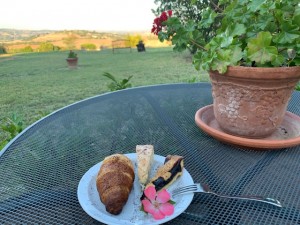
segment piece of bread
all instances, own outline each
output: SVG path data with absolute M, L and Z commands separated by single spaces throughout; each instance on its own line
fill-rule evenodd
M 154 149 L 153 145 L 138 145 L 136 146 L 137 160 L 138 174 L 139 182 L 142 186 L 143 187 L 145 186 L 148 180 L 149 174 L 153 160 L 154 154 Z
M 158 169 L 155 175 L 146 186 L 146 188 L 150 186 L 154 186 L 157 192 L 163 189 L 165 189 L 169 187 L 179 176 L 181 176 L 183 171 L 184 165 L 183 157 L 182 156 L 174 155 L 168 155 L 165 160 L 164 165 L 158 168 Z M 140 198 L 142 199 L 145 197 L 143 193 L 143 196 Z
M 135 175 L 134 174 L 134 167 L 130 159 L 124 155 L 120 154 L 115 154 L 105 158 L 102 164 L 96 179 L 96 184 L 99 195 L 101 202 L 106 206 L 106 211 L 112 214 L 116 215 L 120 214 L 123 208 L 127 201 L 133 185 Z

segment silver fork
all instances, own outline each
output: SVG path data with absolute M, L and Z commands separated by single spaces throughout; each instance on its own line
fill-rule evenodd
M 219 197 L 224 198 L 236 199 L 249 200 L 262 202 L 266 203 L 271 204 L 278 207 L 282 207 L 281 203 L 277 200 L 272 198 L 266 198 L 259 196 L 229 196 L 221 195 L 211 191 L 209 187 L 205 184 L 196 183 L 194 184 L 176 188 L 172 192 L 172 197 L 183 194 L 196 192 L 200 192 L 205 193 L 212 194 Z

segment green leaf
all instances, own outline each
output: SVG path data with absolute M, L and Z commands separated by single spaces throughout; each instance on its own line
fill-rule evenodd
M 238 0 L 238 3 L 242 5 L 248 3 L 249 0 Z
M 273 1 L 266 1 L 260 6 L 259 10 L 259 14 L 262 15 L 267 15 L 265 16 L 269 17 L 268 13 L 273 13 L 270 11 L 275 9 L 275 2 Z
M 240 12 L 236 12 L 234 16 L 233 15 L 231 19 L 233 19 L 238 22 L 242 24 L 248 24 L 250 19 L 251 19 L 251 15 L 247 14 L 249 13 L 245 13 L 242 11 L 238 11 Z M 232 21 L 228 21 L 228 24 L 232 23 Z
M 209 7 L 209 9 L 203 12 L 201 22 L 200 20 L 199 26 L 202 27 L 207 28 L 211 26 L 211 23 L 212 25 L 214 21 L 217 16 L 217 13 L 211 9 Z
M 262 49 L 258 50 L 254 52 L 248 51 L 248 53 L 251 53 L 247 56 L 253 61 L 254 61 L 260 65 L 262 65 L 273 60 L 277 57 L 277 49 L 275 47 L 271 46 L 269 47 L 265 47 Z
M 211 65 L 212 70 L 216 70 L 220 73 L 225 73 L 227 71 L 227 67 L 230 65 L 231 57 L 231 51 L 229 50 L 220 50 L 217 52 L 217 56 L 214 60 Z
M 193 63 L 195 67 L 196 70 L 200 70 L 200 68 L 205 71 L 209 71 L 210 69 L 210 64 L 212 61 L 216 56 L 216 52 L 215 51 L 211 51 L 213 52 L 212 54 L 208 54 L 208 52 L 200 51 L 198 51 L 193 57 Z
M 170 199 L 168 202 L 173 205 L 177 203 L 176 202 Z
M 118 90 L 117 89 L 117 85 L 116 87 L 115 83 L 111 83 L 107 85 L 108 88 L 112 91 Z
M 267 30 L 271 32 L 275 32 L 277 31 L 277 27 L 275 23 L 273 18 L 266 14 L 262 15 L 256 19 L 255 23 L 252 24 L 256 31 L 259 30 L 264 31 L 262 30 Z
M 104 72 L 103 75 L 104 76 L 110 79 L 115 82 L 117 82 L 117 81 L 113 75 L 107 72 Z
M 244 24 L 233 24 L 235 25 L 230 25 L 228 28 L 228 29 L 229 36 L 236 37 L 234 36 L 239 36 L 245 33 L 246 33 L 246 28 Z
M 298 8 L 297 6 L 294 13 L 293 22 L 293 24 L 298 25 L 300 28 L 300 8 L 298 4 Z
M 230 65 L 226 63 L 221 61 L 216 61 L 213 65 L 212 63 L 211 69 L 214 70 L 218 71 L 219 73 L 224 74 L 227 70 L 227 66 Z
M 216 37 L 213 37 L 209 43 L 204 47 L 207 49 L 214 50 L 218 48 L 220 48 L 221 45 L 223 40 L 223 37 L 219 37 L 220 36 Z
M 248 2 L 247 8 L 248 10 L 253 12 L 257 11 L 257 9 L 266 1 L 264 0 L 252 0 L 249 4 Z
M 300 91 L 300 81 L 295 88 L 295 90 Z M 1 146 L 0 148 L 1 150 Z
M 192 37 L 195 42 L 199 44 L 198 45 L 204 46 L 205 45 L 205 41 L 203 35 L 203 33 L 202 33 L 198 30 L 197 29 L 192 32 Z
M 261 65 L 264 64 L 273 60 L 277 57 L 278 53 L 277 48 L 273 46 L 270 46 L 272 40 L 272 36 L 270 32 L 259 32 L 256 38 L 249 39 L 249 41 L 247 47 L 247 53 L 249 58 L 257 63 Z
M 275 39 L 277 43 L 284 44 L 289 43 L 293 43 L 293 41 L 299 38 L 300 38 L 299 26 L 293 25 L 289 23 L 283 23 L 281 26 L 282 32 L 278 35 L 276 39 Z
M 176 44 L 173 49 L 175 51 L 182 52 L 187 49 L 187 46 L 184 44 L 179 44 L 181 45 Z
M 175 45 L 174 50 L 181 51 L 186 49 L 187 42 L 188 44 L 190 40 L 189 38 L 189 34 L 191 34 L 184 29 L 182 28 L 178 30 L 177 30 L 176 34 L 172 37 L 172 44 Z
M 232 55 L 230 59 L 230 63 L 233 65 L 237 65 L 238 63 L 239 62 L 240 62 L 243 56 L 243 54 L 242 49 L 238 46 L 234 46 L 233 50 L 232 48 L 232 52 L 231 56 Z
M 145 211 L 143 204 L 141 204 L 140 211 L 144 212 L 144 213 L 148 214 L 149 213 Z
M 4 140 L 0 142 L 0 152 L 6 145 L 7 143 L 8 145 L 8 141 L 6 140 Z
M 227 36 L 229 37 L 223 37 L 223 39 L 221 41 L 221 45 L 220 46 L 221 48 L 225 48 L 232 44 L 233 38 L 232 36 Z
M 120 90 L 125 89 L 132 86 L 132 85 L 128 83 L 131 78 L 133 77 L 132 75 L 130 76 L 126 79 L 124 79 L 119 82 L 116 80 L 114 76 L 109 73 L 106 72 L 102 75 L 108 78 L 113 81 L 112 83 L 108 84 L 108 88 L 112 91 Z
M 212 38 L 208 45 L 206 46 L 208 49 L 215 50 L 221 48 L 225 48 L 232 44 L 233 38 L 232 36 L 226 36 L 226 35 L 224 32 L 222 36 L 221 35 L 216 37 Z
M 276 67 L 282 66 L 284 64 L 285 60 L 284 56 L 280 55 L 277 55 L 275 59 L 272 61 L 272 65 Z
M 187 32 L 193 32 L 195 29 L 195 22 L 193 21 L 188 21 L 186 25 L 186 27 L 185 27 Z
M 8 133 L 8 137 L 6 139 L 7 143 L 8 142 L 15 137 L 18 133 L 22 132 L 23 128 L 23 122 L 21 117 L 20 117 L 15 113 L 13 113 L 11 117 L 12 118 L 6 117 L 3 120 L 3 124 L 1 125 L 0 132 L 1 130 Z
M 169 38 L 168 34 L 160 31 L 158 34 L 159 41 L 162 42 L 165 40 L 168 40 Z
M 291 63 L 294 63 L 295 66 L 300 66 L 300 58 L 294 58 Z

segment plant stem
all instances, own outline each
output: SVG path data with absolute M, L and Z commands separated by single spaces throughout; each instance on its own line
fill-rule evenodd
M 190 40 L 192 43 L 193 44 L 197 46 L 199 48 L 205 51 L 207 51 L 207 49 L 206 49 L 195 41 L 196 40 L 191 39 Z
M 216 11 L 223 12 L 223 10 L 217 5 L 212 1 L 209 1 L 215 8 Z
M 280 23 L 277 18 L 274 11 L 272 11 L 273 16 L 275 20 L 275 23 L 277 27 L 277 32 L 280 32 Z
M 287 50 L 287 48 L 283 48 L 279 50 L 278 48 L 279 51 L 277 52 L 280 53 L 286 50 Z

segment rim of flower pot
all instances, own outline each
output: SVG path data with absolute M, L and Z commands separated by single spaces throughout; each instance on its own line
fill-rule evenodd
M 246 78 L 261 79 L 274 79 L 295 78 L 300 78 L 300 66 L 286 67 L 256 67 L 236 66 L 228 66 L 227 69 L 226 73 L 225 73 L 221 75 L 228 76 L 242 78 L 248 77 Z M 217 71 L 215 71 L 211 70 L 210 73 L 214 73 L 221 74 Z

